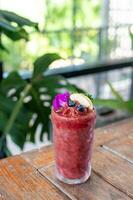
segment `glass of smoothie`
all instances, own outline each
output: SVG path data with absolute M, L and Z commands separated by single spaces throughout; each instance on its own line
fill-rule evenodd
M 94 134 L 94 129 L 96 118 L 96 113 L 90 98 L 89 98 L 83 94 L 79 93 L 75 93 L 71 94 L 67 92 L 62 94 L 57 94 L 54 99 L 52 108 L 51 117 L 53 129 L 53 137 L 55 153 L 56 177 L 61 181 L 70 184 L 79 184 L 85 182 L 90 177 L 91 173 L 91 164 L 92 150 Z

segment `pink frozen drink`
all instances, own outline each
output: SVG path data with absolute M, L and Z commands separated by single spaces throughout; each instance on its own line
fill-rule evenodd
M 88 97 L 84 95 L 79 93 L 75 93 L 70 95 L 68 92 L 63 94 L 58 94 L 54 100 L 53 105 L 51 116 L 53 128 L 53 133 L 55 153 L 56 169 L 56 175 L 58 179 L 66 183 L 71 184 L 76 184 L 85 182 L 89 177 L 91 173 L 91 163 L 92 151 L 94 132 L 93 132 L 95 124 L 96 114 L 91 101 Z M 62 95 L 66 95 L 65 100 L 61 100 L 65 97 Z

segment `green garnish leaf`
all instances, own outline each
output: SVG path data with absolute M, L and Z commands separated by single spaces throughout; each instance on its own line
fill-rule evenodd
M 87 93 L 85 94 L 92 102 L 93 100 L 93 96 L 91 94 Z

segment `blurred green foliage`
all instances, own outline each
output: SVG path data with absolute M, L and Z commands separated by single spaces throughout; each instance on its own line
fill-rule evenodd
M 6 78 L 0 81 L 0 158 L 6 156 L 11 155 L 6 142 L 7 135 L 11 135 L 10 136 L 13 142 L 23 149 L 25 142 L 29 141 L 31 142 L 35 142 L 35 136 L 37 128 L 41 125 L 42 126 L 39 140 L 43 141 L 43 135 L 47 133 L 49 140 L 50 138 L 50 131 L 49 127 L 50 121 L 50 116 L 52 100 L 58 91 L 76 89 L 76 87 L 68 83 L 63 77 L 59 76 L 45 76 L 44 72 L 48 69 L 49 65 L 54 61 L 61 58 L 58 54 L 54 53 L 47 53 L 39 57 L 34 61 L 33 68 L 33 72 L 30 80 L 25 80 L 20 76 L 18 72 L 12 70 Z M 4 45 L 2 36 L 6 36 L 14 41 L 23 39 L 27 40 L 29 38 L 29 34 L 23 26 L 30 26 L 38 31 L 37 24 L 17 15 L 14 13 L 0 10 L 0 30 L 1 38 L 0 43 L 1 51 L 9 53 L 7 48 Z M 25 29 L 26 38 L 21 34 Z M 14 59 L 17 60 L 17 55 L 15 55 Z M 10 52 L 13 54 L 14 49 Z M 11 23 L 11 22 L 15 22 L 15 25 Z M 16 50 L 20 53 L 19 49 Z M 9 34 L 6 33 L 9 31 Z
M 98 44 L 98 31 L 94 30 L 86 30 L 82 31 L 81 29 L 87 27 L 95 27 L 100 25 L 100 19 L 101 21 L 100 15 L 102 3 L 102 0 L 83 0 L 85 1 L 77 0 L 63 0 L 59 1 L 51 0 L 45 0 L 44 3 L 46 7 L 44 15 L 44 22 L 45 20 L 44 27 L 41 33 L 34 33 L 32 30 L 29 36 L 29 42 L 25 44 L 24 40 L 19 41 L 12 43 L 7 37 L 3 36 L 2 37 L 3 42 L 5 46 L 10 51 L 8 56 L 6 52 L 1 52 L 1 56 L 4 60 L 5 70 L 10 71 L 13 69 L 17 70 L 22 69 L 28 69 L 32 70 L 32 66 L 33 60 L 37 58 L 41 54 L 49 52 L 53 52 L 60 53 L 61 56 L 65 58 L 73 56 L 82 57 L 86 60 L 94 59 L 98 57 L 98 53 L 99 49 Z M 28 27 L 23 27 L 25 31 L 29 31 Z M 79 28 L 73 32 L 72 28 Z
M 0 10 L 0 61 L 3 61 L 5 65 L 9 65 L 9 69 L 11 70 L 15 70 L 19 68 L 18 66 L 25 65 L 26 65 L 26 61 L 30 66 L 30 63 L 28 57 L 26 56 L 25 49 L 25 45 L 24 41 L 29 41 L 30 32 L 34 30 L 39 31 L 38 26 L 38 24 L 31 21 L 12 12 L 4 10 Z M 30 55 L 27 50 L 27 55 Z M 24 40 L 23 42 L 22 39 Z
M 70 91 L 77 91 L 81 92 L 83 90 L 77 89 L 75 85 L 70 85 L 63 77 L 59 76 L 45 76 L 44 72 L 45 72 L 51 63 L 55 60 L 60 58 L 60 56 L 54 53 L 50 53 L 40 56 L 34 63 L 33 68 L 34 68 L 32 76 L 30 80 L 23 80 L 21 76 L 16 72 L 11 72 L 7 78 L 3 79 L 0 83 L 0 131 L 1 135 L 0 140 L 0 153 L 3 149 L 5 155 L 9 156 L 9 149 L 6 143 L 3 148 L 4 141 L 6 136 L 9 135 L 14 143 L 18 145 L 22 149 L 23 149 L 25 142 L 29 141 L 34 143 L 36 142 L 35 137 L 38 126 L 41 125 L 41 131 L 39 137 L 40 141 L 43 141 L 44 134 L 47 134 L 49 140 L 51 138 L 50 127 L 50 116 L 51 110 L 52 100 L 57 93 L 58 92 L 69 90 Z
M 133 114 L 133 99 L 125 100 L 124 99 L 118 91 L 116 90 L 115 89 L 110 82 L 109 84 L 108 82 L 108 85 L 114 97 L 115 98 L 109 99 L 94 99 L 93 101 L 95 105 L 99 106 L 103 106 L 111 108 L 117 110 L 122 110 L 127 112 Z

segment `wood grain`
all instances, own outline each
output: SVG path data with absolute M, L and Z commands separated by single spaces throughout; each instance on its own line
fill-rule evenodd
M 125 160 L 117 156 L 106 150 L 101 147 L 96 151 L 95 152 L 93 156 L 92 163 L 93 171 L 94 169 L 95 173 L 102 177 L 102 178 L 117 188 L 125 193 L 129 196 L 133 198 L 133 165 Z
M 104 148 L 108 149 L 108 150 L 113 152 L 117 155 L 121 157 L 123 157 L 123 159 L 125 159 L 133 164 L 133 132 L 125 136 L 121 137 L 120 137 L 109 142 L 105 144 L 104 143 Z
M 92 164 L 93 162 L 93 171 L 92 175 L 91 180 L 84 184 L 75 186 L 66 185 L 56 180 L 55 175 L 53 171 L 53 164 L 47 168 L 46 166 L 52 163 L 54 159 L 54 153 L 52 145 L 28 152 L 22 154 L 18 156 L 11 157 L 0 161 L 0 200 L 69 200 L 67 199 L 76 200 L 128 200 L 133 198 L 133 164 L 127 160 L 133 161 L 133 139 L 132 141 L 133 133 L 133 118 L 109 125 L 105 127 L 99 128 L 95 130 L 95 141 L 93 157 Z M 110 151 L 112 150 L 118 153 L 118 155 Z M 124 155 L 128 159 L 122 159 Z
M 116 123 L 111 124 L 103 127 L 101 128 L 97 128 L 95 131 L 94 148 L 96 148 L 96 147 L 104 144 L 114 139 L 122 137 L 132 132 L 133 132 L 133 118 L 128 118 L 130 119 L 123 120 Z
M 70 199 L 53 185 L 49 183 L 45 177 L 44 177 L 35 169 L 28 163 L 25 160 L 18 156 L 14 157 L 11 157 L 7 159 L 0 161 L 0 199 L 3 200 L 54 200 L 67 200 Z
M 126 196 L 126 195 L 115 188 L 114 187 L 103 180 L 93 172 L 91 178 L 86 183 L 79 185 L 68 185 L 61 182 L 56 179 L 54 171 L 54 166 L 53 164 L 47 167 L 41 168 L 38 170 L 51 181 L 51 183 L 56 185 L 61 191 L 65 193 L 73 200 L 112 200 L 127 200 L 131 199 L 130 197 Z
M 52 145 L 48 145 L 48 146 L 43 147 L 39 149 L 31 151 L 21 154 L 21 155 L 27 162 L 32 163 L 33 166 L 38 169 L 38 168 L 46 165 L 50 163 L 54 160 L 54 154 L 53 147 Z

